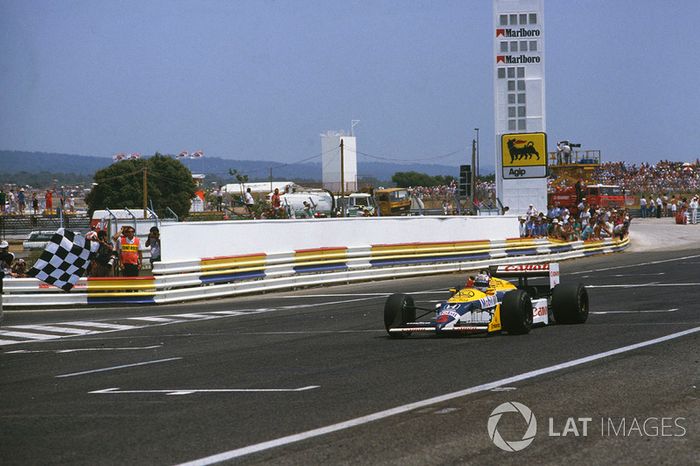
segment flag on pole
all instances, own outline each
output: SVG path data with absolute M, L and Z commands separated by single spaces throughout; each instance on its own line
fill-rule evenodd
M 54 234 L 39 258 L 33 266 L 27 273 L 29 277 L 34 277 L 46 283 L 62 289 L 69 292 L 77 282 L 85 273 L 94 255 L 99 247 L 99 242 L 89 240 L 79 234 L 60 228 Z

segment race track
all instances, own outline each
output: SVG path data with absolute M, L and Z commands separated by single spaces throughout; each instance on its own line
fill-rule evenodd
M 590 286 L 591 314 L 586 324 L 539 328 L 524 336 L 388 339 L 384 331 L 382 309 L 387 294 L 408 291 L 420 305 L 430 306 L 447 296 L 446 289 L 464 282 L 465 275 L 446 275 L 310 289 L 183 305 L 78 310 L 7 311 L 0 334 L 0 463 L 4 465 L 47 464 L 209 464 L 221 461 L 251 464 L 639 464 L 697 464 L 700 442 L 699 357 L 700 339 L 700 251 L 626 253 L 562 263 L 562 282 L 582 281 Z M 494 446 L 486 425 L 494 408 L 512 400 L 530 408 L 538 423 L 533 441 L 519 452 L 506 452 Z M 499 435 L 508 442 L 522 439 L 528 424 L 518 413 L 505 413 L 497 425 Z

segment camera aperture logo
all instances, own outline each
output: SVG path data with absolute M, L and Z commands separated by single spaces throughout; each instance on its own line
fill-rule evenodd
M 512 452 L 520 451 L 528 447 L 533 441 L 537 432 L 537 421 L 531 410 L 523 404 L 518 402 L 506 402 L 496 407 L 492 412 L 488 419 L 487 428 L 489 436 L 493 443 L 499 448 L 505 451 Z M 519 413 L 523 418 L 527 426 L 527 428 L 521 440 L 506 440 L 502 437 L 497 428 L 501 417 L 506 413 Z

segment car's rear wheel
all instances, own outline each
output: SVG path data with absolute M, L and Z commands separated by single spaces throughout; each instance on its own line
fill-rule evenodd
M 399 338 L 404 337 L 409 334 L 406 332 L 389 332 L 390 328 L 404 327 L 406 323 L 415 321 L 416 311 L 413 299 L 412 297 L 404 294 L 392 294 L 386 301 L 384 309 L 384 317 L 385 327 L 390 337 Z
M 516 289 L 505 294 L 501 306 L 501 321 L 503 329 L 510 334 L 528 334 L 532 326 L 533 316 L 533 311 L 531 299 L 526 291 L 520 289 Z
M 556 322 L 562 324 L 580 324 L 586 322 L 589 312 L 589 300 L 587 291 L 584 285 L 579 283 L 575 284 L 567 283 L 569 284 L 559 284 L 555 286 L 552 292 L 552 310 Z

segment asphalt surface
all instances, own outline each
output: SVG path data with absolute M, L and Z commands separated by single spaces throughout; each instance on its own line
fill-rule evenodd
M 699 354 L 700 251 L 695 250 L 616 254 L 562 263 L 562 282 L 581 281 L 590 286 L 591 314 L 586 324 L 543 327 L 522 336 L 439 338 L 418 336 L 400 340 L 388 339 L 383 328 L 383 302 L 390 292 L 410 292 L 419 305 L 430 306 L 447 296 L 446 289 L 464 282 L 464 275 L 445 275 L 310 289 L 180 305 L 77 310 L 7 311 L 0 336 L 0 464 L 173 464 L 194 461 L 205 464 L 219 460 L 250 464 L 563 464 L 697 464 L 700 445 Z M 513 401 L 529 407 L 538 423 L 533 441 L 521 451 L 508 452 L 495 447 L 486 425 L 497 405 Z M 528 423 L 518 413 L 505 413 L 495 426 L 506 443 L 523 439 Z M 644 343 L 671 335 L 664 342 Z

